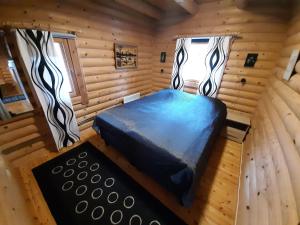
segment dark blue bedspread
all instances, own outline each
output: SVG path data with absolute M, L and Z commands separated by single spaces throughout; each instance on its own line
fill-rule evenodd
M 220 100 L 202 96 L 198 96 L 174 90 L 163 90 L 154 94 L 132 102 L 105 111 L 99 114 L 95 119 L 93 127 L 102 137 L 107 143 L 124 153 L 128 160 L 139 169 L 152 177 L 158 182 L 170 191 L 177 195 L 182 204 L 186 206 L 190 206 L 192 202 L 199 179 L 206 165 L 211 148 L 225 121 L 226 115 L 226 106 Z

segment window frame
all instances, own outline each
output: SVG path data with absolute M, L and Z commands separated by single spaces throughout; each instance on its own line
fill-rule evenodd
M 69 50 L 68 42 L 66 39 L 58 38 L 53 38 L 54 42 L 59 44 L 63 54 L 64 54 L 65 57 L 63 59 L 67 68 L 66 68 L 69 74 L 68 75 L 69 79 L 71 83 L 70 86 L 71 84 L 72 91 L 70 92 L 70 96 L 73 97 L 75 97 L 79 95 L 79 90 L 77 82 L 78 81 L 73 79 L 77 76 L 75 76 L 74 66 L 73 65 Z
M 53 41 L 60 44 L 63 52 L 66 57 L 64 57 L 65 64 L 66 64 L 68 68 L 67 69 L 69 73 L 69 78 L 71 82 L 72 92 L 70 92 L 70 97 L 72 98 L 72 102 L 75 104 L 88 104 L 88 99 L 86 87 L 81 67 L 77 50 L 76 41 L 74 37 L 70 35 L 70 37 L 67 33 L 64 37 L 64 34 L 59 34 L 55 33 L 54 35 L 53 33 Z

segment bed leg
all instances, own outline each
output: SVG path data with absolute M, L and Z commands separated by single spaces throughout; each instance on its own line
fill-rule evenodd
M 104 139 L 105 145 L 108 146 L 109 146 L 109 142 L 108 141 Z

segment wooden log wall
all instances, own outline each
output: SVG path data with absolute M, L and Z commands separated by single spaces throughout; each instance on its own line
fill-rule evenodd
M 267 87 L 259 104 L 256 110 L 257 112 L 253 121 L 253 128 L 251 133 L 247 138 L 243 153 L 242 162 L 243 166 L 241 172 L 239 198 L 237 218 L 237 225 L 251 224 L 272 225 L 279 224 L 283 225 L 296 224 L 300 224 L 300 180 L 299 176 L 300 166 L 300 98 L 299 71 L 300 64 L 299 61 L 295 69 L 296 74 L 287 82 L 282 79 L 284 71 L 287 65 L 292 49 L 300 49 L 300 5 L 295 7 L 294 15 L 290 21 L 284 46 L 274 71 L 274 75 L 268 80 Z
M 123 96 L 139 92 L 143 95 L 151 92 L 152 45 L 154 28 L 152 20 L 142 16 L 138 18 L 128 13 L 105 7 L 101 7 L 96 3 L 92 3 L 92 1 L 55 1 L 47 0 L 42 2 L 33 0 L 31 1 L 17 1 L 1 3 L 0 12 L 0 26 L 9 26 L 19 28 L 24 28 L 43 29 L 65 33 L 71 31 L 75 32 L 77 36 L 77 44 L 81 67 L 83 72 L 89 99 L 88 105 L 74 104 L 79 99 L 73 98 L 73 105 L 82 136 L 91 134 L 91 127 L 94 116 L 102 110 L 120 104 Z M 40 148 L 45 146 L 45 140 L 44 136 L 51 135 L 47 132 L 43 135 L 39 129 L 40 119 L 36 115 L 30 114 L 26 118 L 0 126 L 0 151 L 11 152 L 17 148 L 21 148 L 25 154 L 30 149 Z M 126 71 L 117 71 L 114 66 L 114 54 L 113 50 L 114 42 L 122 42 L 134 44 L 138 46 L 138 68 Z
M 228 108 L 246 113 L 251 115 L 254 111 L 268 78 L 271 74 L 280 51 L 287 27 L 287 11 L 283 9 L 269 7 L 265 8 L 253 9 L 249 11 L 238 9 L 235 5 L 234 0 L 223 0 L 219 1 L 209 0 L 200 4 L 198 11 L 195 15 L 183 21 L 167 26 L 161 26 L 156 37 L 154 57 L 154 75 L 153 82 L 154 90 L 165 88 L 170 86 L 170 75 L 172 72 L 173 58 L 174 60 L 175 38 L 177 35 L 184 36 L 209 36 L 221 34 L 236 34 L 241 37 L 234 41 L 218 95 L 218 98 L 225 102 Z M 245 59 L 248 53 L 259 53 L 258 60 L 254 68 L 244 68 Z M 159 56 L 161 51 L 167 52 L 167 59 L 166 63 L 159 63 Z M 196 91 L 195 85 L 187 84 L 184 91 L 195 93 Z M 248 82 L 243 86 L 240 81 L 244 77 Z M 160 69 L 164 70 L 163 74 Z

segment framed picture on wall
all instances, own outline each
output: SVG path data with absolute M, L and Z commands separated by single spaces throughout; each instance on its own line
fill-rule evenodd
M 129 44 L 120 43 L 116 43 L 114 44 L 115 56 L 115 65 L 116 69 L 126 69 L 137 68 L 138 54 L 138 50 L 137 46 Z

